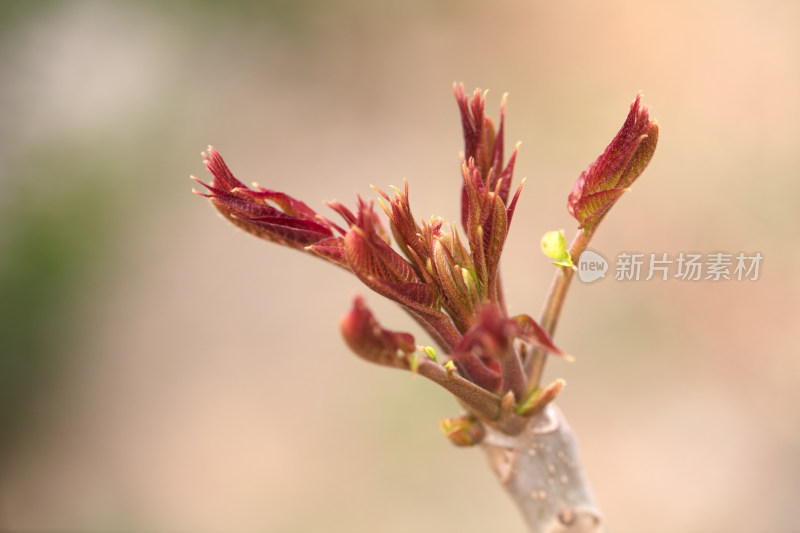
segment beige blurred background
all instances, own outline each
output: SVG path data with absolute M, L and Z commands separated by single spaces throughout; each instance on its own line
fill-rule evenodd
M 190 174 L 207 177 L 199 154 L 210 142 L 221 151 L 239 178 L 289 193 L 324 211 L 323 199 L 352 200 L 408 178 L 415 215 L 458 218 L 460 126 L 450 84 L 489 88 L 488 108 L 494 117 L 502 94 L 509 91 L 507 142 L 523 141 L 516 176 L 528 178 L 502 264 L 512 312 L 537 314 L 553 270 L 538 250 L 539 236 L 555 227 L 575 231 L 564 205 L 575 178 L 608 144 L 639 89 L 662 127 L 659 147 L 650 168 L 604 223 L 593 247 L 612 258 L 618 252 L 761 252 L 764 258 L 758 282 L 606 282 L 574 286 L 556 339 L 578 362 L 551 361 L 547 375 L 568 380 L 559 402 L 580 438 L 583 457 L 599 503 L 616 533 L 780 533 L 800 530 L 800 468 L 799 231 L 800 5 L 795 1 L 690 2 L 358 1 L 73 1 L 0 3 L 0 531 L 263 532 L 525 531 L 521 518 L 493 479 L 479 450 L 454 449 L 436 428 L 440 418 L 460 413 L 454 400 L 428 382 L 364 363 L 349 353 L 339 338 L 337 320 L 360 291 L 386 326 L 422 334 L 408 318 L 336 268 L 238 232 L 191 192 Z

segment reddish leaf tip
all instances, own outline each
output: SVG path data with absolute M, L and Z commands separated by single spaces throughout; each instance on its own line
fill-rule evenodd
M 409 363 L 405 355 L 413 353 L 416 348 L 414 337 L 408 333 L 391 331 L 382 328 L 359 294 L 354 299 L 352 309 L 340 319 L 340 329 L 347 344 L 357 355 L 371 362 L 384 365 L 405 368 L 409 368 Z
M 630 106 L 630 110 L 622 126 L 614 138 L 604 151 L 587 169 L 582 172 L 569 195 L 567 205 L 568 211 L 579 223 L 579 229 L 599 221 L 644 170 L 652 157 L 656 147 L 658 136 L 658 125 L 649 118 L 649 108 L 641 103 L 642 93 L 639 92 Z

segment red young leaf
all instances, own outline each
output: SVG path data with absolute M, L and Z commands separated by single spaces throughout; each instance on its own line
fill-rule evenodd
M 655 150 L 658 136 L 658 125 L 650 119 L 647 107 L 640 104 L 640 93 L 631 105 L 630 111 L 623 126 L 603 153 L 581 174 L 568 198 L 568 212 L 579 221 L 579 228 L 596 222 L 606 213 L 621 195 L 636 179 L 643 171 L 649 162 Z
M 453 89 L 461 116 L 465 147 L 464 152 L 465 161 L 473 160 L 478 173 L 478 183 L 490 191 L 495 191 L 505 205 L 508 200 L 515 161 L 518 150 L 518 145 L 504 168 L 503 166 L 504 146 L 504 123 L 506 96 L 501 101 L 499 127 L 496 134 L 492 121 L 485 114 L 485 94 L 478 90 L 474 92 L 471 100 L 465 95 L 463 85 L 454 85 Z M 462 224 L 466 229 L 468 216 L 468 198 L 466 183 L 462 191 Z
M 345 251 L 344 238 L 336 236 L 319 241 L 305 248 L 314 254 L 336 263 L 348 269 L 350 268 L 346 258 Z
M 362 279 L 371 277 L 398 284 L 415 283 L 420 281 L 410 263 L 392 249 L 390 245 L 377 233 L 372 203 L 366 203 L 359 199 L 359 207 L 356 224 L 348 231 L 345 237 L 345 252 L 348 263 L 357 276 Z
M 213 147 L 209 147 L 208 155 L 204 154 L 205 164 L 214 177 L 211 186 L 196 180 L 207 189 L 207 193 L 196 193 L 209 199 L 212 203 L 226 218 L 239 227 L 252 234 L 270 241 L 300 249 L 333 236 L 335 225 L 315 212 L 303 203 L 284 194 L 264 189 L 252 190 L 235 178 L 220 155 Z M 268 204 L 267 200 L 276 204 L 280 209 Z
M 510 319 L 519 326 L 516 335 L 519 339 L 532 344 L 550 353 L 569 360 L 574 358 L 561 350 L 553 343 L 550 337 L 542 327 L 531 317 L 524 314 L 520 314 Z
M 344 338 L 350 348 L 359 356 L 371 362 L 383 365 L 405 368 L 409 368 L 408 359 L 404 356 L 416 350 L 414 337 L 408 333 L 396 332 L 384 329 L 379 324 L 360 296 L 356 296 L 352 310 L 342 317 L 339 325 Z
M 429 257 L 429 252 L 420 236 L 421 230 L 414 218 L 410 206 L 408 196 L 408 182 L 404 179 L 404 191 L 394 188 L 395 194 L 393 198 L 379 189 L 375 189 L 389 204 L 380 201 L 382 207 L 389 220 L 391 231 L 399 247 L 408 258 L 412 260 L 412 264 L 418 275 L 422 276 L 422 272 Z

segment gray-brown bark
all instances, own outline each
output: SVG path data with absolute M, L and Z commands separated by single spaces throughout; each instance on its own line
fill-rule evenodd
M 490 427 L 486 427 L 486 436 L 481 444 L 487 453 L 491 465 L 496 475 L 518 505 L 532 533 L 600 533 L 606 531 L 605 523 L 594 500 L 580 461 L 575 437 L 560 411 L 550 403 L 544 410 L 533 418 L 530 425 L 518 435 L 510 436 Z

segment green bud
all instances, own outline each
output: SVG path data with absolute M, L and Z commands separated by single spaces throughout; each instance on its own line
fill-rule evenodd
M 527 395 L 527 397 L 517 406 L 515 410 L 516 414 L 520 415 L 524 415 L 533 408 L 536 404 L 542 392 L 542 389 L 537 387 Z
M 525 399 L 514 409 L 517 415 L 524 416 L 531 416 L 536 413 L 541 411 L 547 404 L 554 400 L 560 391 L 566 383 L 563 379 L 557 379 L 543 388 L 536 388 L 529 392 Z
M 557 266 L 566 267 L 577 270 L 571 259 L 563 230 L 555 230 L 546 233 L 541 240 L 541 248 L 544 254 L 551 259 L 553 259 L 552 263 Z
M 414 353 L 409 355 L 409 359 L 410 369 L 413 374 L 416 375 L 418 371 L 420 363 L 420 357 L 418 353 Z
M 471 446 L 476 444 L 483 440 L 485 433 L 483 426 L 470 416 L 467 415 L 455 418 L 446 418 L 441 421 L 440 426 L 441 431 L 457 446 Z
M 432 361 L 436 362 L 436 353 L 434 348 L 429 346 L 423 346 L 422 348 L 423 350 L 426 354 Z
M 470 270 L 462 267 L 461 270 L 462 279 L 469 293 L 469 296 L 472 301 L 475 302 L 479 301 L 479 296 L 475 278 Z

